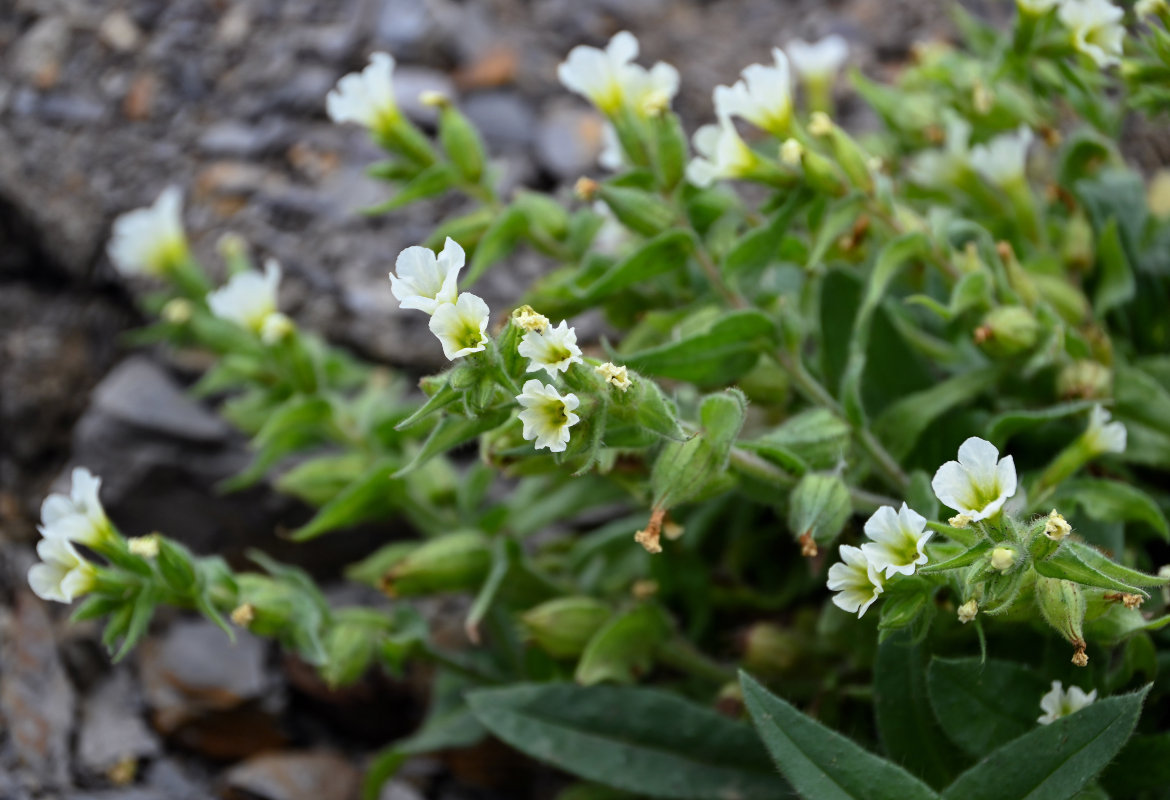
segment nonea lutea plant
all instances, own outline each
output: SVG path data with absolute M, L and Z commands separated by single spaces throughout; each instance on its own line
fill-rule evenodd
M 427 93 L 434 124 L 418 128 L 399 109 L 391 54 L 378 53 L 321 99 L 332 121 L 362 127 L 385 156 L 369 170 L 387 189 L 373 216 L 424 203 L 414 221 L 440 213 L 433 228 L 388 251 L 383 291 L 394 330 L 427 329 L 437 339 L 398 369 L 324 341 L 277 302 L 281 274 L 273 261 L 258 269 L 238 235 L 220 240 L 222 268 L 201 263 L 187 244 L 178 189 L 116 220 L 106 254 L 118 272 L 151 276 L 142 308 L 156 319 L 135 341 L 203 353 L 209 371 L 192 388 L 253 442 L 254 462 L 222 486 L 228 492 L 264 483 L 314 510 L 287 538 L 303 542 L 358 526 L 387 536 L 344 574 L 386 597 L 383 603 L 334 608 L 306 572 L 254 550 L 245 566 L 188 550 L 165 531 L 125 538 L 98 500 L 99 478 L 76 469 L 71 492 L 45 500 L 30 588 L 104 625 L 102 643 L 121 659 L 144 637 L 156 607 L 174 606 L 276 641 L 338 687 L 373 671 L 434 675 L 434 715 L 372 762 L 370 797 L 410 753 L 464 748 L 490 736 L 581 781 L 564 797 L 822 797 L 828 784 L 847 797 L 1144 797 L 1163 788 L 1131 764 L 1170 758 L 1157 726 L 1170 693 L 1155 677 L 1166 654 L 1170 478 L 1170 216 L 1159 179 L 1139 173 L 1119 133 L 1170 109 L 1170 18 L 1163 3 L 1141 2 L 1132 32 L 1121 7 L 1105 0 L 1020 1 L 1007 31 L 955 7 L 957 41 L 922 44 L 890 81 L 844 67 L 850 51 L 838 37 L 774 48 L 768 63 L 746 65 L 711 93 L 712 118 L 683 121 L 673 108 L 682 76 L 666 62 L 643 67 L 632 32 L 578 44 L 542 79 L 598 112 L 599 162 L 570 186 L 514 185 L 455 96 Z M 434 620 L 435 598 L 450 596 L 464 635 Z M 1043 759 L 1076 741 L 1076 759 Z M 286 256 L 290 285 L 305 274 Z

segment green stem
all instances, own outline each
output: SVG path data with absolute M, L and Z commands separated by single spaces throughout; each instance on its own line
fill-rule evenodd
M 698 678 L 720 685 L 733 682 L 737 679 L 734 670 L 721 665 L 700 652 L 688 641 L 679 636 L 659 646 L 657 656 L 661 663 Z

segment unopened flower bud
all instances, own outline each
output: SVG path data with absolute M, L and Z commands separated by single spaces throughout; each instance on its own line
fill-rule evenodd
M 435 90 L 427 90 L 420 93 L 418 97 L 419 102 L 425 106 L 437 108 L 445 108 L 451 105 L 451 99 L 446 93 Z
M 780 155 L 782 162 L 790 166 L 798 166 L 800 165 L 804 149 L 800 142 L 794 138 L 789 138 L 780 146 Z
M 645 115 L 649 117 L 659 117 L 669 109 L 671 99 L 669 94 L 666 91 L 659 89 L 648 92 L 642 101 L 642 110 Z
M 630 387 L 632 383 L 628 375 L 628 371 L 626 367 L 613 364 L 612 362 L 605 362 L 595 368 L 596 372 L 600 375 L 610 384 L 624 392 Z
M 1109 396 L 1113 380 L 1112 371 L 1106 366 L 1095 360 L 1081 359 L 1066 365 L 1058 374 L 1056 385 L 1058 395 L 1063 398 L 1074 399 L 1103 399 Z
M 757 623 L 747 631 L 744 641 L 743 665 L 750 673 L 768 676 L 778 676 L 790 671 L 800 658 L 802 650 L 799 638 L 791 632 L 769 623 Z
M 638 600 L 645 600 L 657 595 L 660 589 L 660 585 L 656 580 L 650 579 L 641 579 L 634 582 L 631 588 L 631 596 Z
M 193 305 L 189 300 L 182 298 L 174 298 L 166 303 L 161 312 L 162 319 L 168 323 L 176 325 L 181 325 L 186 323 L 191 319 L 193 312 Z
M 138 537 L 132 537 L 127 540 L 127 546 L 130 553 L 145 558 L 152 559 L 157 557 L 159 553 L 159 541 L 158 534 L 149 534 L 149 535 Z
M 808 128 L 809 131 L 813 136 L 822 137 L 829 135 L 833 129 L 833 123 L 829 115 L 822 111 L 816 111 L 811 115 Z
M 555 658 L 572 658 L 580 655 L 592 637 L 612 615 L 611 609 L 599 600 L 584 596 L 574 596 L 554 599 L 532 608 L 520 618 L 529 637 L 542 649 Z
M 264 344 L 271 346 L 287 339 L 295 330 L 295 325 L 291 319 L 283 313 L 276 312 L 271 314 L 265 319 L 260 332 L 261 339 Z
M 993 550 L 991 556 L 990 563 L 993 569 L 1004 572 L 1011 568 L 1015 564 L 1016 552 L 1014 549 L 1000 547 Z
M 976 599 L 970 599 L 957 608 L 957 617 L 961 624 L 966 624 L 974 620 L 978 613 L 979 608 Z

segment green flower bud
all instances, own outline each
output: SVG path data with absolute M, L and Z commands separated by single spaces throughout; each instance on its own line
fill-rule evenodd
M 779 677 L 790 672 L 797 663 L 805 646 L 799 635 L 769 623 L 757 623 L 747 631 L 744 641 L 743 665 L 752 674 L 775 677 Z
M 819 546 L 829 545 L 841 532 L 852 510 L 849 492 L 841 478 L 835 475 L 807 473 L 800 480 L 790 496 L 788 515 L 789 529 L 802 545 L 802 554 L 809 557 L 817 556 Z
M 559 240 L 567 235 L 569 226 L 569 215 L 561 204 L 548 196 L 537 192 L 520 190 L 514 195 L 513 206 L 519 209 L 534 229 L 555 240 Z
M 1095 260 L 1095 252 L 1092 228 L 1085 214 L 1078 212 L 1069 218 L 1063 227 L 1061 252 L 1065 262 L 1073 271 L 1086 272 L 1090 270 Z
M 522 622 L 530 638 L 540 647 L 555 658 L 573 658 L 580 655 L 589 641 L 612 615 L 612 610 L 602 602 L 587 596 L 575 596 L 554 599 L 532 608 L 522 616 Z
M 1023 354 L 1035 347 L 1039 337 L 1040 325 L 1034 316 L 1025 308 L 1018 306 L 1007 306 L 994 309 L 984 317 L 983 324 L 975 331 L 975 340 L 984 350 L 994 357 L 1005 358 Z
M 473 589 L 481 583 L 490 568 L 491 551 L 488 539 L 479 531 L 461 531 L 443 536 L 425 543 L 388 571 L 382 582 L 383 591 L 393 597 L 422 595 Z
M 846 187 L 845 179 L 835 163 L 825 156 L 810 149 L 806 149 L 803 153 L 801 159 L 807 183 L 813 188 L 828 195 L 837 196 L 844 194 Z
M 379 640 L 378 630 L 369 625 L 357 620 L 339 620 L 329 631 L 325 641 L 326 660 L 321 669 L 322 676 L 330 686 L 334 688 L 351 684 L 363 676 L 372 663 Z
M 1090 360 L 1079 360 L 1067 365 L 1058 374 L 1056 383 L 1057 393 L 1061 398 L 1094 399 L 1102 399 L 1110 397 L 1113 379 L 1110 368 L 1096 361 Z
M 664 231 L 674 222 L 676 214 L 674 209 L 658 196 L 642 190 L 602 183 L 598 188 L 598 196 L 606 204 L 621 223 L 631 230 L 646 236 L 654 236 Z
M 1072 663 L 1078 666 L 1086 666 L 1088 661 L 1083 630 L 1083 625 L 1087 608 L 1085 590 L 1079 585 L 1070 581 L 1039 576 L 1036 582 L 1036 599 L 1043 617 L 1052 627 L 1075 647 Z
M 683 177 L 688 153 L 688 146 L 686 134 L 677 115 L 672 112 L 667 112 L 654 117 L 651 122 L 654 135 L 654 160 L 660 186 L 667 190 L 673 189 Z
M 278 637 L 285 633 L 299 606 L 302 593 L 294 587 L 266 576 L 253 573 L 242 573 L 237 575 L 239 605 L 232 611 L 231 618 L 234 623 L 262 636 Z

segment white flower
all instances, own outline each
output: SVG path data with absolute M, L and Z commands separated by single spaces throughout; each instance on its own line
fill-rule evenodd
M 945 143 L 943 148 L 925 151 L 916 157 L 911 167 L 910 174 L 914 180 L 926 186 L 943 187 L 954 184 L 961 173 L 970 164 L 970 148 L 969 143 L 972 127 L 967 120 L 947 109 L 944 113 L 945 133 Z
M 1040 706 L 1045 713 L 1036 720 L 1041 724 L 1050 724 L 1058 719 L 1070 715 L 1096 701 L 1097 693 L 1095 689 L 1086 694 L 1083 690 L 1073 685 L 1065 693 L 1061 681 L 1052 681 L 1051 690 L 1040 699 Z
M 396 261 L 397 275 L 393 273 L 389 275 L 392 291 L 403 309 L 418 309 L 432 315 L 441 304 L 450 304 L 456 301 L 458 275 L 465 263 L 465 253 L 462 247 L 448 236 L 442 251 L 437 255 L 428 248 L 420 246 L 408 247 L 401 252 Z
M 1024 179 L 1027 151 L 1034 138 L 1032 131 L 1024 124 L 1016 132 L 997 136 L 985 144 L 976 146 L 971 149 L 969 159 L 971 166 L 988 181 L 999 186 L 1004 186 Z
M 1099 404 L 1091 409 L 1088 427 L 1083 435 L 1084 440 L 1096 455 L 1107 453 L 1121 453 L 1125 451 L 1127 443 L 1127 431 L 1123 423 L 1119 421 L 1111 421 L 1111 413 Z
M 598 163 L 604 169 L 615 172 L 622 170 L 628 166 L 617 132 L 613 125 L 607 121 L 602 125 L 601 134 L 602 148 L 598 157 Z
M 216 316 L 232 322 L 257 334 L 262 332 L 270 317 L 277 313 L 277 294 L 282 272 L 279 265 L 273 258 L 266 261 L 264 274 L 251 270 L 234 274 L 225 286 L 207 295 L 207 302 L 210 310 Z
M 378 52 L 371 55 L 369 64 L 359 73 L 351 73 L 342 77 L 326 97 L 326 109 L 329 116 L 336 123 L 353 122 L 375 131 L 382 130 L 394 123 L 399 115 L 393 89 L 394 57 L 382 52 Z
M 524 409 L 518 416 L 523 425 L 523 439 L 534 440 L 536 449 L 547 448 L 552 452 L 564 452 L 570 439 L 569 428 L 579 422 L 579 416 L 572 412 L 580 405 L 576 394 L 568 393 L 562 396 L 552 385 L 546 385 L 535 378 L 524 383 L 522 393 L 515 398 Z
M 37 553 L 42 562 L 31 567 L 28 573 L 28 582 L 34 594 L 45 600 L 70 604 L 75 598 L 88 592 L 93 588 L 96 572 L 93 566 L 84 560 L 68 539 L 45 538 L 38 542 Z
M 68 496 L 56 493 L 49 495 L 42 503 L 40 533 L 47 539 L 71 540 L 92 547 L 98 546 L 112 534 L 111 526 L 99 498 L 101 480 L 84 467 L 77 467 L 71 473 L 71 491 Z
M 1020 10 L 1033 16 L 1040 16 L 1045 14 L 1057 5 L 1062 0 L 1017 0 L 1017 5 Z
M 1071 526 L 1057 510 L 1053 508 L 1045 523 L 1044 534 L 1046 537 L 1055 541 L 1061 541 L 1071 533 Z
M 608 383 L 624 392 L 633 384 L 629 377 L 627 368 L 623 365 L 616 365 L 611 362 L 606 362 L 594 368 Z
M 938 469 L 932 481 L 932 487 L 939 500 L 945 505 L 969 517 L 972 522 L 989 518 L 999 512 L 1006 500 L 1016 493 L 1017 477 L 1013 456 L 1008 456 L 999 461 L 997 448 L 989 442 L 977 437 L 970 437 L 959 447 L 958 460 L 947 462 Z
M 837 593 L 832 598 L 832 602 L 840 608 L 850 613 L 857 612 L 859 619 L 884 590 L 884 582 L 880 573 L 868 559 L 860 548 L 841 544 L 839 551 L 842 561 L 832 565 L 829 570 L 827 585 L 830 590 Z
M 695 185 L 704 188 L 710 186 L 716 179 L 744 177 L 750 173 L 758 158 L 742 139 L 729 119 L 723 119 L 720 123 L 701 126 L 694 135 L 693 142 L 699 155 L 689 162 L 686 169 L 687 179 Z
M 450 360 L 485 350 L 487 339 L 486 330 L 490 315 L 489 308 L 482 299 L 472 293 L 463 293 L 458 296 L 456 302 L 440 305 L 430 319 L 429 328 L 441 342 L 445 356 Z
M 742 118 L 762 129 L 777 135 L 787 134 L 791 118 L 793 102 L 788 58 L 780 48 L 773 48 L 775 66 L 752 64 L 742 71 L 743 78 L 731 86 L 717 86 L 714 91 L 714 103 L 717 116 L 725 121 L 734 115 Z
M 1105 67 L 1119 63 L 1125 34 L 1125 29 L 1121 21 L 1124 15 L 1124 11 L 1108 0 L 1062 0 L 1058 12 L 1059 19 L 1072 33 L 1075 48 L 1091 58 L 1098 67 Z
M 917 566 L 928 562 L 924 547 L 934 533 L 926 529 L 926 519 L 903 503 L 899 511 L 890 506 L 881 506 L 866 522 L 864 528 L 866 535 L 873 541 L 862 544 L 860 548 L 871 565 L 879 572 L 884 570 L 885 578 L 891 578 L 896 574 L 913 575 Z
M 1135 14 L 1141 19 L 1163 13 L 1167 10 L 1167 0 L 1138 0 L 1134 7 Z
M 188 257 L 188 247 L 182 224 L 182 195 L 179 187 L 171 186 L 163 191 L 152 206 L 132 211 L 120 216 L 114 221 L 111 238 L 106 251 L 114 265 L 122 274 L 142 274 L 160 276 L 167 274 Z
M 846 40 L 839 35 L 833 34 L 811 44 L 799 39 L 790 41 L 785 49 L 795 71 L 806 79 L 827 80 L 834 76 L 848 58 L 849 49 Z
M 652 113 L 666 105 L 678 92 L 679 74 L 673 66 L 660 62 L 649 70 L 632 63 L 639 51 L 639 43 L 635 36 L 626 30 L 615 34 L 604 50 L 582 45 L 573 48 L 565 61 L 558 66 L 557 75 L 562 84 L 572 91 L 589 99 L 599 110 L 609 116 L 625 106 L 641 116 Z
M 523 337 L 518 347 L 519 354 L 530 359 L 526 372 L 533 372 L 543 368 L 551 378 L 555 378 L 557 374 L 568 370 L 572 363 L 582 363 L 581 351 L 577 345 L 575 329 L 567 326 L 567 322 L 563 320 L 558 327 L 549 326 L 540 331 L 528 331 Z

